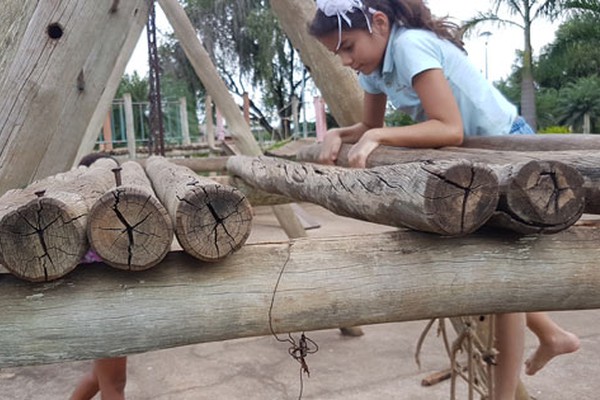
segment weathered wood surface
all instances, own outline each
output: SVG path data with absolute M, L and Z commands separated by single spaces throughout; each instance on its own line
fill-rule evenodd
M 110 13 L 113 0 L 66 0 L 59 2 L 30 2 L 14 15 L 19 15 L 9 24 L 12 33 L 7 33 L 13 42 L 1 42 L 0 47 L 9 46 L 8 52 L 0 51 L 0 63 L 3 72 L 0 76 L 0 180 L 0 195 L 12 188 L 22 187 L 30 182 L 68 169 L 72 166 L 85 130 L 100 98 L 105 89 L 106 78 L 113 70 L 113 64 L 119 54 L 131 25 L 139 10 L 145 6 L 145 0 L 121 2 L 117 13 Z
M 134 271 L 147 269 L 157 264 L 164 258 L 171 247 L 173 240 L 173 230 L 172 223 L 167 211 L 155 195 L 150 182 L 143 169 L 138 163 L 130 161 L 122 164 L 119 176 L 122 184 L 107 192 L 95 202 L 88 215 L 87 234 L 91 248 L 108 264 L 116 268 Z
M 22 282 L 8 275 L 0 275 L 0 307 L 4 311 L 0 323 L 0 367 L 41 364 L 130 354 L 197 343 L 269 334 L 269 309 L 273 296 L 272 323 L 275 332 L 290 332 L 440 317 L 522 311 L 600 309 L 600 272 L 598 268 L 600 232 L 598 226 L 577 226 L 554 235 L 534 235 L 525 237 L 489 232 L 457 238 L 447 238 L 415 232 L 399 231 L 385 234 L 327 238 L 303 238 L 289 242 L 246 245 L 238 252 L 216 263 L 205 264 L 181 252 L 169 254 L 158 267 L 135 273 L 116 270 L 97 264 L 79 268 L 57 282 L 42 284 Z M 275 288 L 281 272 L 281 279 L 275 294 Z
M 499 205 L 499 216 L 494 220 L 501 225 L 500 219 L 504 219 L 507 227 L 525 233 L 544 231 L 550 233 L 567 227 L 579 218 L 582 212 L 593 214 L 600 212 L 600 156 L 594 151 L 550 151 L 528 152 L 497 151 L 477 149 L 465 149 L 458 147 L 450 147 L 437 150 L 429 149 L 410 149 L 386 146 L 380 146 L 368 157 L 367 167 L 421 161 L 450 160 L 467 160 L 488 165 L 499 175 L 501 201 Z M 298 160 L 317 162 L 321 145 L 312 145 L 304 148 L 298 153 Z M 348 166 L 348 152 L 352 146 L 344 144 L 341 149 L 338 159 L 338 165 Z
M 169 161 L 175 164 L 187 167 L 197 173 L 215 172 L 223 174 L 226 173 L 226 166 L 229 156 L 216 156 L 214 157 L 205 157 L 183 158 L 169 158 Z M 145 159 L 136 160 L 143 166 L 145 165 Z
M 6 268 L 20 278 L 32 281 L 47 281 L 59 278 L 75 268 L 89 247 L 86 235 L 87 214 L 94 202 L 108 190 L 114 186 L 114 179 L 111 170 L 117 166 L 116 161 L 109 159 L 100 159 L 89 168 L 81 167 L 37 181 L 23 189 L 13 189 L 0 198 L 0 255 Z
M 583 178 L 576 169 L 557 161 L 528 161 L 492 167 L 499 176 L 500 188 L 500 198 L 496 211 L 490 220 L 488 224 L 525 234 L 536 233 L 554 233 L 566 229 L 575 223 L 582 216 L 585 205 Z
M 119 53 L 115 60 L 113 53 L 109 56 L 112 60 L 112 71 L 108 77 L 104 76 L 104 90 L 90 119 L 79 147 L 77 155 L 75 159 L 77 160 L 93 151 L 97 138 L 105 117 L 111 109 L 113 100 L 116 94 L 118 87 L 125 72 L 126 67 L 130 59 L 148 20 L 149 12 L 149 2 L 140 3 L 129 24 L 129 30 L 126 35 Z M 90 61 L 96 62 L 104 56 L 102 53 Z M 119 6 L 118 2 L 113 1 L 113 5 L 117 5 L 116 13 L 120 12 Z M 133 142 L 128 139 L 128 148 Z M 128 134 L 133 133 L 128 130 Z
M 600 135 L 588 135 L 573 133 L 575 134 L 549 134 L 527 135 L 505 135 L 482 137 L 465 137 L 462 147 L 494 150 L 517 151 L 554 151 L 577 150 L 600 150 Z
M 250 204 L 241 192 L 233 187 L 221 185 L 209 179 L 197 175 L 187 167 L 175 165 L 162 157 L 153 156 L 146 161 L 145 168 L 157 195 L 169 213 L 174 226 L 175 235 L 183 249 L 188 253 L 199 259 L 206 261 L 215 261 L 228 256 L 239 249 L 245 242 L 251 232 L 252 212 Z
M 237 175 L 250 184 L 266 191 L 277 193 L 302 201 L 307 201 L 318 204 L 338 214 L 381 224 L 407 227 L 418 230 L 446 235 L 461 235 L 470 233 L 480 227 L 489 219 L 496 207 L 498 199 L 498 181 L 496 175 L 487 167 L 466 162 L 410 163 L 359 170 L 295 162 L 267 157 L 256 157 L 236 156 L 229 159 L 227 166 L 230 173 Z

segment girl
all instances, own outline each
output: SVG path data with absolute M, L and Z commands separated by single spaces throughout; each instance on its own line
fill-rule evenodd
M 340 57 L 343 64 L 358 72 L 360 84 L 364 90 L 363 121 L 352 126 L 329 130 L 323 142 L 319 161 L 328 164 L 334 163 L 342 143 L 354 143 L 348 157 L 351 166 L 364 168 L 369 154 L 380 145 L 429 148 L 461 145 L 464 135 L 534 134 L 514 106 L 470 64 L 460 41 L 456 37 L 456 27 L 443 19 L 435 19 L 421 0 L 317 0 L 318 9 L 308 31 L 331 51 Z M 514 400 L 519 379 L 524 343 L 525 314 L 503 314 L 497 316 L 496 333 L 498 354 L 494 390 L 496 400 Z M 546 314 L 534 313 L 527 321 L 540 340 L 540 347 L 527 363 L 527 373 L 534 373 L 556 355 L 577 350 L 579 343 L 578 338 L 554 324 Z M 388 100 L 398 109 L 410 115 L 417 123 L 411 126 L 397 127 L 384 127 L 384 117 Z

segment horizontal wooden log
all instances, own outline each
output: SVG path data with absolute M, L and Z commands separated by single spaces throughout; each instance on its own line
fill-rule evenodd
M 496 207 L 498 196 L 498 181 L 494 173 L 486 167 L 465 162 L 415 163 L 379 167 L 367 170 L 352 170 L 343 168 L 305 164 L 269 157 L 258 157 L 237 156 L 229 158 L 228 167 L 230 173 L 238 175 L 248 183 L 265 191 L 277 193 L 299 200 L 316 203 L 337 214 L 387 225 L 407 227 L 418 230 L 446 235 L 460 235 L 470 233 L 482 226 L 491 216 Z
M 217 156 L 215 157 L 203 157 L 181 158 L 169 158 L 169 161 L 177 165 L 185 166 L 186 167 L 197 173 L 213 172 L 222 173 L 220 174 L 226 173 L 226 166 L 229 156 Z M 145 165 L 145 159 L 136 160 L 143 166 Z
M 494 150 L 515 151 L 554 151 L 577 150 L 600 150 L 600 135 L 588 135 L 576 134 L 549 134 L 527 135 L 505 135 L 482 137 L 464 137 L 462 147 Z
M 252 212 L 250 204 L 241 192 L 233 187 L 221 185 L 209 179 L 198 175 L 186 167 L 173 164 L 163 157 L 152 156 L 146 161 L 145 168 L 157 195 L 169 213 L 173 222 L 175 234 L 181 246 L 188 254 L 205 261 L 215 261 L 228 256 L 239 249 L 243 245 L 250 234 L 252 218 Z
M 597 167 L 600 163 L 600 157 L 597 152 L 583 151 L 569 151 L 559 152 L 549 151 L 527 152 L 498 151 L 450 147 L 439 149 L 412 149 L 384 146 L 380 146 L 368 157 L 367 167 L 403 163 L 448 160 L 466 160 L 489 165 L 499 176 L 501 202 L 499 211 L 514 221 L 514 229 L 523 233 L 542 231 L 552 232 L 567 227 L 584 212 L 590 213 L 600 212 L 600 171 Z M 320 150 L 320 144 L 304 147 L 298 154 L 298 159 L 317 163 Z M 344 166 L 348 165 L 348 152 L 352 145 L 342 145 L 337 163 Z M 515 207 L 525 200 L 525 207 L 521 210 Z M 548 221 L 547 227 L 543 221 Z
M 448 238 L 408 231 L 399 231 L 383 234 L 325 238 L 306 238 L 283 242 L 246 245 L 238 252 L 216 263 L 205 264 L 181 252 L 169 254 L 157 268 L 131 273 L 95 264 L 80 268 L 53 284 L 31 284 L 0 274 L 0 368 L 117 356 L 198 343 L 270 334 L 270 322 L 277 333 L 455 316 L 524 311 L 600 309 L 600 271 L 597 266 L 600 255 L 600 228 L 595 225 L 574 227 L 554 235 L 535 235 L 523 237 L 495 232 L 480 233 L 458 238 Z
M 134 162 L 126 162 L 122 164 L 119 173 L 120 185 L 105 193 L 91 208 L 88 216 L 87 235 L 92 249 L 108 264 L 116 268 L 135 271 L 147 269 L 157 264 L 164 258 L 171 247 L 173 240 L 173 230 L 172 223 L 167 211 L 155 195 L 150 182 L 141 165 Z

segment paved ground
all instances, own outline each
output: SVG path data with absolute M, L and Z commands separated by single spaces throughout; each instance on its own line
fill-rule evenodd
M 128 400 L 227 400 L 231 399 L 264 400 L 297 399 L 299 392 L 299 365 L 287 355 L 287 345 L 278 342 L 271 336 L 196 345 L 130 356 L 127 395 Z M 449 399 L 449 383 L 444 382 L 432 387 L 421 387 L 421 379 L 448 366 L 442 343 L 432 332 L 427 339 L 421 355 L 422 366 L 420 371 L 414 361 L 415 344 L 425 325 L 423 321 L 364 326 L 365 335 L 357 338 L 342 337 L 336 329 L 308 333 L 309 337 L 318 343 L 320 350 L 307 359 L 312 376 L 304 381 L 304 400 Z M 579 335 L 582 341 L 582 348 L 578 353 L 558 358 L 535 376 L 523 378 L 529 392 L 539 400 L 594 400 L 600 398 L 600 381 L 597 377 L 600 367 L 600 310 L 553 313 L 553 318 Z M 54 365 L 0 370 L 0 400 L 66 400 L 79 377 L 89 368 L 89 361 Z M 338 217 L 316 206 L 302 204 L 303 209 L 322 227 L 308 231 L 310 236 L 380 232 L 389 228 Z M 254 229 L 249 242 L 286 240 L 269 208 L 257 208 Z M 535 339 L 529 334 L 527 353 L 535 349 Z M 461 383 L 461 399 L 467 398 Z

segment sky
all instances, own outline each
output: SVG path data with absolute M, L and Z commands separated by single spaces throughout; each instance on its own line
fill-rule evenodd
M 487 24 L 482 26 L 468 38 L 465 41 L 465 46 L 471 60 L 478 69 L 485 75 L 487 57 L 487 77 L 492 82 L 509 77 L 516 56 L 516 50 L 523 48 L 523 34 L 519 28 L 500 28 L 494 25 Z M 458 1 L 444 0 L 425 0 L 434 15 L 440 17 L 449 16 L 456 22 L 466 20 L 481 12 L 489 10 L 493 4 L 493 0 L 462 0 Z M 538 55 L 543 46 L 553 41 L 554 33 L 558 23 L 552 23 L 546 20 L 541 19 L 534 22 L 532 30 L 532 44 L 534 51 L 534 57 Z M 136 69 L 140 75 L 145 75 L 148 69 L 146 33 L 145 29 L 126 69 L 126 73 L 131 73 Z M 157 6 L 157 14 L 156 18 L 159 40 L 161 32 L 173 32 L 161 9 Z M 488 36 L 480 36 L 481 32 L 491 32 Z

